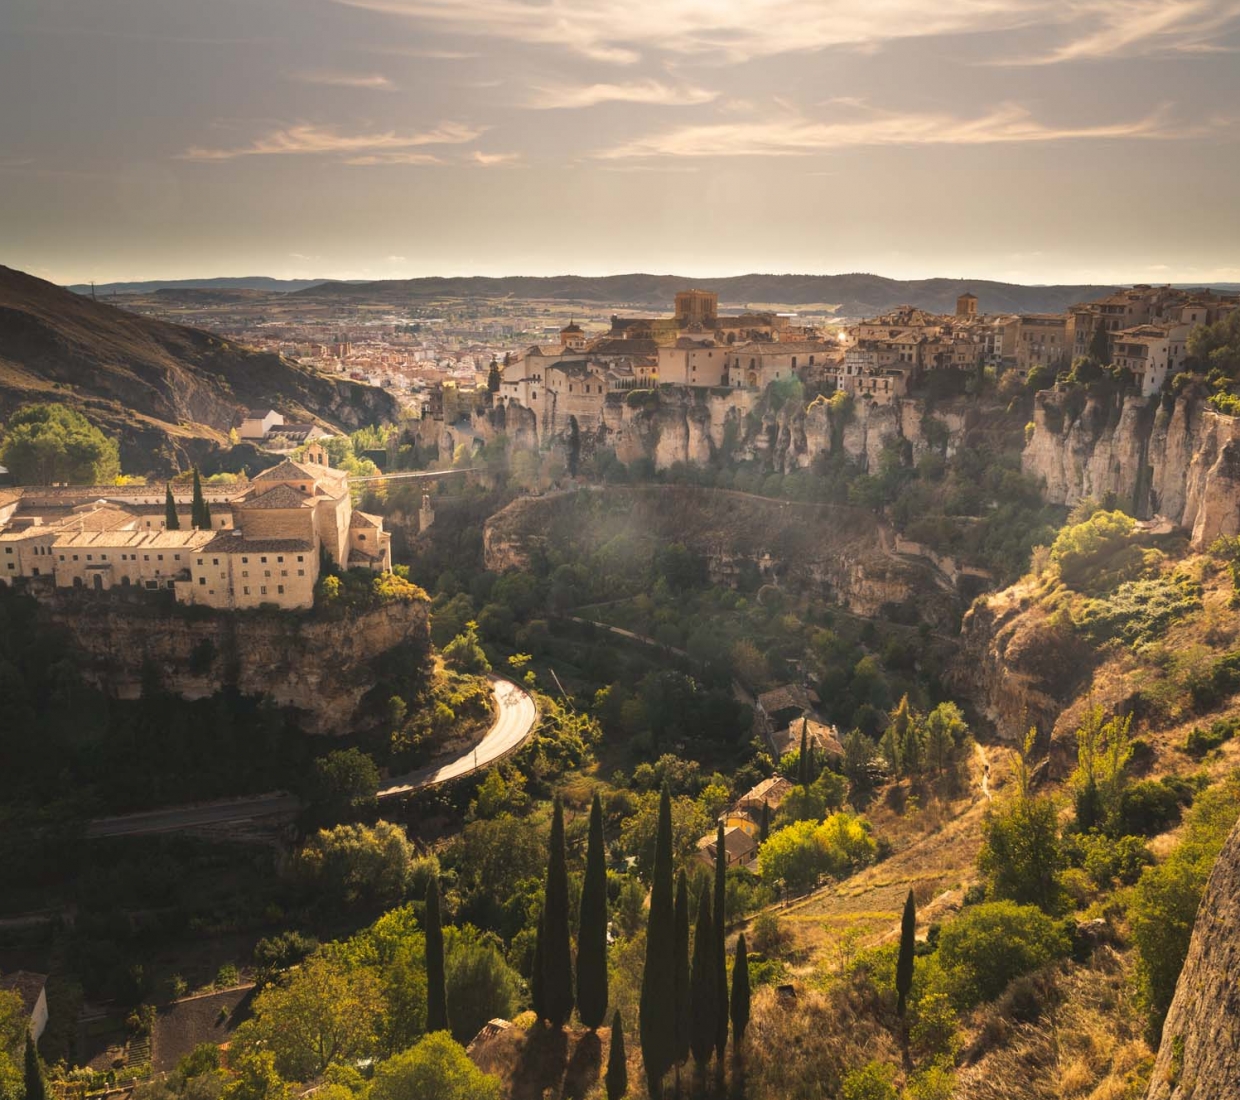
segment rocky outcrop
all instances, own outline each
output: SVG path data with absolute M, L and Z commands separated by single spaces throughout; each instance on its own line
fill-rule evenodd
M 583 556 L 609 544 L 631 547 L 633 553 L 649 554 L 656 545 L 679 542 L 703 557 L 715 583 L 736 583 L 745 578 L 832 599 L 857 615 L 923 622 L 953 629 L 959 612 L 959 599 L 952 584 L 928 561 L 892 552 L 886 546 L 886 533 L 871 512 L 842 506 L 791 503 L 729 491 L 676 486 L 645 486 L 583 490 L 517 500 L 490 518 L 484 529 L 485 566 L 498 572 L 527 567 L 539 549 L 572 547 Z
M 1208 546 L 1217 536 L 1240 534 L 1240 419 L 1216 413 L 1199 395 L 1186 393 L 1176 397 L 1085 397 L 1079 392 L 1047 391 L 1037 394 L 1032 431 L 1021 460 L 1025 471 L 1043 480 L 1048 501 L 1070 506 L 1085 498 L 1103 499 L 1109 493 L 1140 517 L 1161 515 L 1191 532 L 1194 549 Z
M 1148 1100 L 1231 1100 L 1240 1095 L 1240 826 L 1236 826 L 1216 862 L 1199 909 L 1189 949 L 1163 1029 L 1162 1039 L 1148 1093 Z
M 204 698 L 224 688 L 271 699 L 276 705 L 295 709 L 300 725 L 307 733 L 336 735 L 353 732 L 367 721 L 363 701 L 379 680 L 376 664 L 386 654 L 405 646 L 412 660 L 420 661 L 429 648 L 429 601 L 393 602 L 372 610 L 329 618 L 317 613 L 265 612 L 222 612 L 155 605 L 145 593 L 132 596 L 58 590 L 41 599 L 42 614 L 68 634 L 79 656 L 78 666 L 85 681 L 118 698 L 138 698 L 145 680 L 154 674 L 164 689 L 188 699 Z

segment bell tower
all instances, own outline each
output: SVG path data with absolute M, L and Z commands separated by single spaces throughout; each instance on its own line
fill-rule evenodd
M 312 464 L 322 466 L 330 466 L 330 462 L 329 457 L 324 447 L 317 441 L 308 444 L 303 456 L 303 461 L 308 464 Z

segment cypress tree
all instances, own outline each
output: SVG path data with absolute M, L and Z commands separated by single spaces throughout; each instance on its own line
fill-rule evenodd
M 898 999 L 897 1010 L 899 1016 L 905 1016 L 907 995 L 911 989 L 914 971 L 916 912 L 913 892 L 910 890 L 904 907 L 901 926 L 901 934 L 896 971 L 896 987 Z
M 544 994 L 543 969 L 544 947 L 544 930 L 545 924 L 543 915 L 540 911 L 537 927 L 534 953 L 532 962 L 530 983 L 531 1001 L 532 1008 L 539 1023 L 543 1022 L 547 1017 L 546 1000 Z
M 651 1100 L 658 1100 L 661 1094 L 663 1078 L 674 1062 L 675 1029 L 674 1024 L 675 998 L 673 864 L 670 794 L 665 783 L 661 791 L 647 931 L 646 953 L 640 1002 L 639 1028 L 642 1056 Z
M 798 781 L 800 786 L 805 787 L 810 783 L 809 770 L 808 721 L 805 717 L 802 727 L 798 766 Z
M 605 1084 L 607 1100 L 620 1100 L 628 1091 L 627 1062 L 621 1014 L 618 1008 L 613 1017 L 607 1067 L 605 1075 Z
M 747 948 L 745 936 L 742 932 L 738 938 L 735 954 L 731 995 L 731 1018 L 734 1054 L 741 1046 L 750 1016 L 750 990 L 747 957 Z
M 603 1023 L 608 1002 L 607 941 L 607 885 L 601 799 L 596 791 L 591 807 L 585 871 L 580 902 L 576 986 L 578 1012 L 583 1025 L 594 1032 Z
M 191 513 L 191 526 L 195 529 L 204 529 L 209 527 L 209 516 L 206 512 L 206 504 L 203 492 L 199 471 L 196 466 L 193 470 L 193 479 Z
M 724 826 L 721 821 L 717 827 L 713 909 L 716 1014 L 715 1031 L 715 1048 L 721 1069 L 726 1051 L 729 1023 L 725 933 L 726 929 L 726 855 Z
M 166 487 L 165 512 L 165 529 L 171 531 L 180 529 L 180 524 L 175 501 L 170 482 Z
M 25 1100 L 47 1100 L 47 1088 L 33 1038 L 27 1029 L 25 1045 L 24 1082 L 25 1086 Z
M 544 905 L 544 934 L 542 968 L 543 991 L 548 1019 L 554 1028 L 560 1029 L 570 1019 L 574 1004 L 570 930 L 568 910 L 568 887 L 562 803 L 558 795 L 554 801 Z
M 674 1063 L 678 1068 L 689 1058 L 690 1014 L 689 993 L 690 971 L 689 945 L 690 941 L 689 931 L 690 927 L 687 877 L 683 868 L 678 874 L 674 911 L 675 945 L 675 1042 Z
M 771 816 L 770 811 L 769 802 L 765 799 L 763 802 L 760 821 L 759 843 L 763 843 L 769 838 Z
M 716 1014 L 716 967 L 714 953 L 714 931 L 711 915 L 710 891 L 704 887 L 700 892 L 694 942 L 690 988 L 690 1002 L 691 1016 L 690 1043 L 692 1055 L 699 1074 L 704 1072 L 715 1046 Z
M 442 932 L 438 875 L 432 875 L 428 881 L 425 904 L 426 973 L 427 979 L 427 1033 L 449 1030 L 446 1000 L 446 990 L 443 936 Z

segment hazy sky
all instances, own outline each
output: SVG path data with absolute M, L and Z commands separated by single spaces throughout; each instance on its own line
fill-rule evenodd
M 953 275 L 1029 281 L 1240 280 L 1240 1 L 1209 0 L 0 0 L 0 261 L 61 282 L 226 275 L 396 277 L 429 274 L 876 272 L 898 277 Z

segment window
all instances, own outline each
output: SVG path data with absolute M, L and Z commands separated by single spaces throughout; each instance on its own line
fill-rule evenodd
M 244 556 L 241 558 L 243 564 L 248 564 L 248 557 Z M 201 565 L 201 560 L 200 563 Z
M 289 575 L 287 569 L 283 570 L 282 569 L 280 574 L 282 577 L 286 577 Z
M 241 574 L 243 578 L 248 578 L 249 574 L 248 570 L 243 570 L 242 569 Z
M 250 590 L 248 586 L 244 586 L 243 589 L 243 594 L 247 596 L 250 595 Z
M 297 573 L 299 577 L 304 577 L 305 575 L 305 570 L 300 568 L 297 572 Z
M 87 554 L 86 556 L 86 560 L 89 561 L 93 560 L 93 556 L 91 554 Z
M 200 566 L 201 566 L 205 563 L 203 558 L 199 558 L 196 563 Z
M 206 578 L 201 576 L 199 578 L 199 586 L 205 586 L 206 582 Z
M 284 585 L 278 585 L 277 588 L 278 594 L 284 594 Z
M 304 556 L 302 555 L 298 555 L 297 558 L 297 562 L 301 564 L 304 560 Z
M 62 555 L 59 555 L 59 559 L 62 563 L 66 560 L 66 556 L 64 554 L 60 554 Z
M 73 561 L 78 561 L 79 559 L 78 555 L 73 555 Z
M 220 563 L 218 558 L 213 558 L 211 563 L 215 566 L 218 566 Z M 161 559 L 162 561 L 162 556 Z
M 11 555 L 12 555 L 13 551 L 12 547 L 6 547 L 5 552 L 6 554 Z
M 157 556 L 157 560 L 161 562 L 164 560 L 164 556 L 162 554 L 158 554 Z
M 267 586 L 260 586 L 260 595 L 267 595 Z
M 284 559 L 283 555 L 279 555 L 281 556 L 277 556 L 277 563 L 283 563 Z
M 174 554 L 174 560 L 180 562 L 181 558 L 180 554 L 176 554 L 175 556 Z
M 363 542 L 366 541 L 366 535 L 364 534 L 359 534 L 358 539 Z
M 262 564 L 266 564 L 268 560 L 267 556 L 263 556 L 259 559 Z

